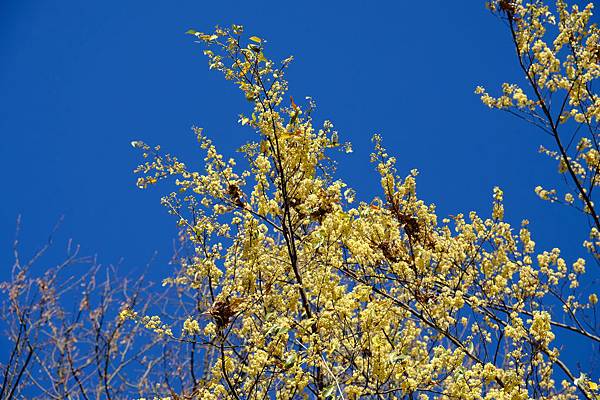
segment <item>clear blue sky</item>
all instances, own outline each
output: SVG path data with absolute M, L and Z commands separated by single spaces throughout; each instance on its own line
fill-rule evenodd
M 236 148 L 252 137 L 250 131 L 237 125 L 237 115 L 249 106 L 236 88 L 208 68 L 200 47 L 184 32 L 189 28 L 208 31 L 215 25 L 244 24 L 248 33 L 269 40 L 269 55 L 278 60 L 293 54 L 296 58 L 288 75 L 292 95 L 298 100 L 310 95 L 318 102 L 317 119 L 331 119 L 343 138 L 354 142 L 355 152 L 340 160 L 340 174 L 366 198 L 376 193 L 377 180 L 368 162 L 372 133 L 381 133 L 391 153 L 397 154 L 401 173 L 419 168 L 418 190 L 423 199 L 437 204 L 441 215 L 477 210 L 484 214 L 491 209 L 491 190 L 496 184 L 504 188 L 508 219 L 516 223 L 528 217 L 539 249 L 562 247 L 571 261 L 579 255 L 582 232 L 571 233 L 581 217 L 574 211 L 538 201 L 532 190 L 538 184 L 559 183 L 555 165 L 536 153 L 544 135 L 504 113 L 489 111 L 472 92 L 477 83 L 494 89 L 503 81 L 520 81 L 508 35 L 504 25 L 486 10 L 482 1 L 454 2 L 435 0 L 425 2 L 307 1 L 299 2 L 137 1 L 59 1 L 1 0 L 0 7 L 0 167 L 3 176 L 0 213 L 0 278 L 5 279 L 11 260 L 11 244 L 16 214 L 23 214 L 23 244 L 28 253 L 42 242 L 61 213 L 66 216 L 58 240 L 72 237 L 82 244 L 84 253 L 97 253 L 102 263 L 115 263 L 122 257 L 125 269 L 142 267 L 155 250 L 160 252 L 152 274 L 159 280 L 172 270 L 166 264 L 176 230 L 174 221 L 159 204 L 159 198 L 168 188 L 139 191 L 132 172 L 140 157 L 129 143 L 138 138 L 177 154 L 189 164 L 202 162 L 190 126 L 201 125 L 225 153 L 234 156 Z

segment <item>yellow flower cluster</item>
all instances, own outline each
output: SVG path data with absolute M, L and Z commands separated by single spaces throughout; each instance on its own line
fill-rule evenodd
M 561 202 L 581 211 L 590 218 L 596 231 L 600 230 L 600 217 L 594 206 L 593 189 L 600 184 L 600 153 L 598 126 L 600 119 L 600 96 L 594 92 L 594 84 L 600 75 L 600 27 L 592 22 L 594 3 L 589 3 L 583 7 L 576 4 L 569 6 L 565 0 L 557 0 L 553 8 L 541 0 L 528 1 L 520 0 L 495 0 L 487 3 L 490 9 L 505 20 L 510 29 L 519 64 L 525 79 L 525 85 L 503 83 L 501 96 L 493 97 L 480 85 L 474 91 L 489 108 L 497 108 L 518 116 L 544 131 L 551 136 L 555 149 L 540 148 L 540 152 L 556 160 L 558 164 L 558 173 L 563 174 L 569 185 L 563 195 L 559 195 L 557 189 L 545 189 L 538 185 L 536 192 L 541 199 L 553 202 Z M 584 247 L 600 259 L 599 245 L 592 230 L 589 240 L 584 241 Z
M 557 399 L 578 399 L 577 389 L 589 395 L 592 386 L 580 384 L 559 357 L 554 330 L 568 325 L 562 322 L 577 310 L 598 303 L 591 295 L 586 306 L 569 296 L 562 311 L 550 307 L 551 299 L 585 272 L 583 259 L 569 266 L 557 249 L 537 254 L 526 220 L 517 231 L 504 220 L 503 191 L 494 187 L 491 217 L 483 218 L 473 212 L 439 220 L 434 205 L 417 198 L 417 170 L 400 177 L 394 161 L 376 134 L 371 159 L 380 177 L 381 194 L 368 202 L 357 202 L 354 190 L 335 177 L 335 165 L 329 154 L 335 150 L 347 151 L 328 120 L 320 127 L 312 120 L 313 101 L 304 106 L 285 96 L 288 85 L 283 76 L 291 58 L 278 65 L 265 57 L 265 40 L 252 36 L 244 46 L 240 26 L 217 28 L 214 33 L 189 32 L 206 45 L 209 65 L 237 85 L 253 108 L 248 116 L 241 115 L 240 124 L 254 131 L 256 140 L 241 147 L 246 169 L 223 157 L 200 128 L 195 129 L 204 156 L 204 171 L 191 171 L 177 159 L 136 142 L 150 160 L 136 170 L 143 175 L 137 185 L 142 187 L 173 175 L 179 191 L 164 197 L 162 202 L 176 218 L 194 254 L 181 261 L 181 275 L 166 282 L 206 293 L 200 314 L 184 320 L 181 337 L 196 335 L 208 342 L 217 356 L 211 358 L 207 378 L 198 383 L 193 395 L 208 399 L 227 398 L 393 398 L 525 399 L 534 396 Z M 526 38 L 540 38 L 550 17 L 547 10 L 518 2 L 511 3 L 513 22 L 523 28 L 516 40 L 535 54 L 536 65 L 549 67 L 545 82 L 562 82 L 548 47 Z M 505 85 L 503 98 L 493 99 L 478 89 L 487 105 L 532 110 L 540 106 L 515 85 Z M 121 318 L 136 318 L 149 329 L 172 337 L 171 330 L 157 317 L 138 317 L 125 309 Z M 554 371 L 560 367 L 569 378 L 556 384 Z M 587 338 L 595 337 L 582 326 L 571 330 Z M 538 195 L 551 199 L 556 193 L 539 188 Z M 527 14 L 532 26 L 524 23 Z

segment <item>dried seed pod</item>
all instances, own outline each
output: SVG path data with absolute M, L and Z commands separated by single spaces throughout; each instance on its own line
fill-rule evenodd
M 517 11 L 516 10 L 515 2 L 511 0 L 500 0 L 498 4 L 499 4 L 500 10 L 506 13 L 510 16 L 515 15 L 513 14 Z
M 214 302 L 207 312 L 212 316 L 216 323 L 218 328 L 223 328 L 227 326 L 230 322 L 231 318 L 235 315 L 238 310 L 239 305 L 245 300 L 241 298 L 227 298 L 224 300 L 218 300 Z
M 230 198 L 235 205 L 243 208 L 245 205 L 242 199 L 243 194 L 241 190 L 237 185 L 233 184 L 229 184 L 228 187 L 227 191 Z

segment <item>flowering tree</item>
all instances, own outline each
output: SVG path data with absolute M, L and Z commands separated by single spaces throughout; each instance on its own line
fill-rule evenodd
M 481 87 L 477 87 L 476 92 L 488 107 L 504 110 L 532 124 L 550 136 L 553 148 L 540 147 L 540 152 L 558 161 L 558 172 L 564 176 L 567 183 L 565 193 L 559 197 L 557 189 L 538 186 L 535 190 L 540 198 L 553 202 L 561 202 L 579 210 L 586 215 L 590 226 L 589 239 L 583 243 L 598 263 L 598 250 L 600 235 L 600 219 L 594 203 L 594 188 L 600 184 L 599 170 L 598 123 L 600 119 L 600 97 L 594 93 L 593 84 L 600 74 L 600 32 L 597 26 L 591 23 L 593 2 L 580 9 L 577 5 L 570 6 L 564 1 L 557 1 L 554 14 L 542 0 L 525 3 L 518 1 L 495 1 L 488 3 L 488 7 L 505 21 L 509 29 L 519 65 L 525 78 L 526 84 L 525 89 L 515 84 L 504 83 L 501 97 L 492 97 Z
M 525 221 L 517 229 L 504 221 L 503 192 L 494 187 L 491 216 L 461 215 L 439 219 L 433 206 L 417 198 L 415 169 L 403 177 L 377 135 L 371 160 L 380 176 L 381 194 L 370 201 L 356 203 L 352 187 L 336 177 L 332 152 L 352 150 L 349 144 L 341 144 L 331 122 L 317 126 L 312 117 L 314 102 L 299 106 L 287 93 L 285 71 L 292 58 L 277 64 L 265 56 L 265 40 L 254 36 L 244 39 L 241 25 L 207 34 L 190 30 L 205 46 L 210 66 L 236 84 L 253 108 L 238 121 L 256 133 L 255 140 L 241 147 L 244 158 L 239 167 L 233 159 L 225 160 L 201 129 L 194 128 L 204 154 L 204 171 L 194 171 L 174 157 L 144 143 L 132 142 L 148 160 L 137 169 L 141 189 L 173 176 L 178 189 L 161 200 L 178 221 L 192 251 L 182 262 L 181 273 L 163 282 L 198 293 L 198 303 L 178 331 L 157 316 L 139 316 L 135 309 L 123 308 L 121 319 L 131 318 L 171 340 L 199 346 L 208 357 L 201 376 L 178 395 L 184 398 L 220 399 L 297 398 L 511 398 L 598 399 L 598 377 L 565 361 L 560 336 L 563 331 L 581 338 L 582 345 L 598 356 L 600 339 L 596 314 L 597 296 L 577 289 L 586 264 L 583 257 L 568 263 L 557 249 L 538 252 Z M 581 10 L 558 0 L 555 14 L 543 2 L 499 1 L 487 5 L 508 24 L 528 86 L 503 85 L 503 96 L 494 99 L 482 88 L 477 89 L 485 104 L 517 114 L 552 135 L 557 148 L 542 150 L 559 161 L 560 173 L 567 174 L 575 190 L 565 195 L 565 202 L 579 208 L 591 219 L 591 237 L 584 245 L 596 259 L 599 224 L 592 197 L 598 165 L 597 128 L 600 100 L 591 90 L 599 70 L 598 28 L 590 24 L 591 5 Z M 566 143 L 561 130 L 571 116 L 581 138 L 574 149 Z M 556 191 L 538 188 L 540 197 L 557 202 Z
M 600 72 L 599 29 L 591 23 L 592 5 L 580 9 L 558 0 L 555 8 L 537 0 L 531 2 L 496 0 L 487 5 L 508 26 L 526 85 L 505 84 L 498 98 L 478 87 L 483 103 L 519 116 L 549 134 L 555 146 L 541 151 L 557 160 L 568 185 L 563 197 L 554 189 L 535 188 L 541 198 L 581 209 L 590 232 L 580 258 L 565 261 L 559 249 L 537 251 L 526 221 L 516 228 L 504 220 L 503 191 L 494 187 L 490 215 L 482 218 L 475 213 L 439 218 L 434 206 L 417 198 L 415 169 L 402 176 L 379 136 L 374 136 L 371 160 L 380 178 L 380 194 L 368 202 L 358 202 L 350 185 L 336 178 L 334 155 L 351 151 L 351 145 L 340 141 L 332 123 L 313 121 L 314 103 L 298 104 L 289 96 L 285 73 L 292 57 L 278 64 L 266 57 L 266 40 L 253 36 L 246 39 L 241 25 L 206 33 L 189 30 L 204 46 L 210 66 L 238 86 L 252 108 L 238 119 L 241 125 L 255 133 L 254 141 L 241 146 L 242 160 L 225 160 L 200 127 L 194 129 L 204 156 L 204 169 L 196 172 L 159 148 L 136 140 L 132 145 L 141 150 L 146 161 L 137 169 L 141 189 L 171 178 L 178 189 L 161 200 L 180 226 L 180 242 L 174 258 L 181 265 L 176 275 L 165 280 L 166 292 L 152 298 L 143 278 L 129 283 L 69 248 L 66 260 L 40 277 L 32 278 L 30 268 L 39 257 L 23 261 L 16 242 L 12 281 L 1 285 L 8 295 L 2 314 L 13 349 L 1 366 L 0 398 L 115 399 L 146 395 L 172 399 L 419 399 L 432 398 L 455 399 L 600 398 L 598 367 L 592 362 L 574 363 L 564 338 L 577 338 L 579 348 L 600 362 L 600 324 L 596 317 L 598 297 L 578 286 L 586 269 L 586 258 L 598 262 L 600 224 L 593 200 L 600 158 L 597 140 L 600 100 L 591 86 Z M 90 273 L 73 281 L 63 271 L 77 263 L 91 263 Z M 63 303 L 77 304 L 74 312 Z

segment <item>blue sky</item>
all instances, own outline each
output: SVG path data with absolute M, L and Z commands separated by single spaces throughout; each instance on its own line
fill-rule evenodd
M 206 32 L 216 25 L 244 24 L 248 34 L 268 39 L 268 56 L 280 60 L 292 54 L 296 57 L 288 74 L 292 96 L 298 100 L 311 95 L 318 104 L 316 119 L 331 119 L 343 139 L 353 141 L 355 152 L 340 159 L 340 175 L 358 190 L 361 199 L 376 195 L 377 179 L 368 162 L 371 134 L 381 133 L 390 152 L 397 155 L 400 173 L 419 168 L 418 190 L 423 199 L 437 204 L 440 215 L 476 210 L 485 215 L 491 210 L 491 192 L 496 184 L 504 189 L 508 219 L 516 224 L 528 217 L 539 249 L 562 248 L 571 262 L 581 253 L 580 215 L 571 210 L 539 201 L 533 192 L 535 185 L 559 183 L 555 165 L 536 152 L 544 134 L 504 113 L 489 111 L 472 92 L 478 83 L 494 89 L 503 81 L 520 81 L 508 34 L 502 23 L 485 9 L 483 1 L 453 2 L 434 0 L 424 2 L 308 1 L 292 3 L 269 1 L 236 2 L 178 1 L 63 1 L 1 0 L 0 7 L 0 167 L 3 177 L 0 213 L 0 262 L 10 266 L 14 219 L 23 214 L 23 247 L 29 253 L 43 241 L 60 215 L 66 216 L 58 240 L 74 237 L 86 253 L 97 253 L 102 263 L 122 262 L 126 269 L 140 268 L 158 250 L 152 273 L 159 280 L 171 272 L 167 262 L 177 227 L 158 202 L 168 188 L 138 191 L 132 171 L 140 158 L 129 142 L 137 138 L 181 156 L 186 163 L 200 165 L 201 159 L 190 126 L 202 126 L 226 155 L 235 155 L 236 148 L 253 137 L 251 131 L 238 125 L 237 115 L 249 107 L 236 88 L 208 68 L 200 47 L 184 32 L 191 27 Z

